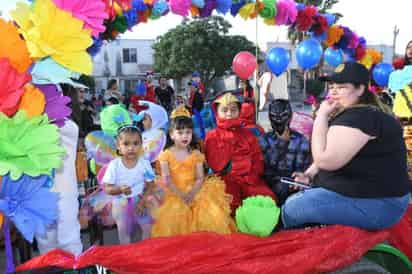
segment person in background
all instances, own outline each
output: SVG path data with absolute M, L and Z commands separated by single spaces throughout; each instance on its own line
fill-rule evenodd
M 189 105 L 192 113 L 196 112 L 196 111 L 200 113 L 202 111 L 204 104 L 203 94 L 202 93 L 199 88 L 199 82 L 193 82 L 193 81 L 188 83 L 189 87 L 190 98 L 189 99 Z
M 153 82 L 154 78 L 154 73 L 153 71 L 149 71 L 147 72 L 146 73 L 146 78 L 145 82 L 146 90 L 146 94 L 140 100 L 150 101 L 151 102 L 155 103 L 157 102 L 156 99 L 155 87 Z
M 119 101 L 122 101 L 122 96 L 119 90 L 118 89 L 118 85 L 117 80 L 113 79 L 112 79 L 108 82 L 108 86 L 107 89 L 104 94 L 104 100 L 106 101 L 110 99 L 108 98 L 115 98 Z
M 293 172 L 304 172 L 310 166 L 311 162 L 310 142 L 306 137 L 290 128 L 290 124 L 292 117 L 292 109 L 289 101 L 282 99 L 278 99 L 270 101 L 269 108 L 268 117 L 271 124 L 272 130 L 260 138 L 260 142 L 264 156 L 265 167 L 264 170 L 264 177 L 267 183 L 277 196 L 282 205 L 291 192 L 289 185 L 280 183 L 280 177 L 292 177 Z
M 273 75 L 273 74 L 267 67 L 266 70 L 261 76 L 258 81 L 258 84 L 260 88 L 259 110 L 262 111 L 266 105 L 269 100 L 274 99 L 282 99 L 289 100 L 288 87 L 288 76 L 287 72 L 284 73 L 278 76 Z
M 168 113 L 172 111 L 174 100 L 174 93 L 175 93 L 173 89 L 170 85 L 168 85 L 167 79 L 165 76 L 161 76 L 159 80 L 159 86 L 155 88 L 155 92 L 157 100 L 158 103 L 163 106 Z

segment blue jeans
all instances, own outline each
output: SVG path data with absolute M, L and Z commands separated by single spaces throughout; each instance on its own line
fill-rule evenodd
M 307 224 L 338 224 L 351 226 L 369 230 L 377 230 L 387 228 L 397 223 L 406 211 L 409 202 L 410 194 L 401 197 L 381 198 L 376 198 L 372 199 L 366 198 L 357 198 L 347 197 L 323 188 L 314 188 L 299 192 L 289 197 L 282 208 L 282 220 L 285 228 L 298 227 Z

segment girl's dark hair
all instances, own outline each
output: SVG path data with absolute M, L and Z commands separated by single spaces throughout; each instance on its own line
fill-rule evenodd
M 117 86 L 117 80 L 115 79 L 111 79 L 108 83 L 107 89 L 109 89 L 109 90 L 116 84 Z
M 121 135 L 124 134 L 135 134 L 139 135 L 140 142 L 142 142 L 142 137 L 141 132 L 139 128 L 133 125 L 123 125 L 125 126 L 121 126 L 117 131 L 116 140 L 118 141 Z M 116 149 L 116 153 L 118 156 L 122 156 L 122 155 L 118 149 Z
M 172 119 L 171 118 L 169 129 L 169 133 L 167 137 L 167 143 L 165 149 L 172 147 L 174 145 L 173 141 L 170 136 L 170 135 L 173 130 L 192 129 L 192 131 L 194 127 L 192 119 L 189 117 L 183 116 L 179 116 Z M 190 142 L 189 146 L 191 150 L 198 149 L 200 148 L 200 146 L 196 136 L 193 130 L 191 144 Z
M 71 101 L 69 105 L 71 107 L 72 111 L 70 118 L 79 126 L 80 130 L 82 130 L 83 126 L 81 122 L 82 118 L 80 104 L 78 96 L 76 89 L 72 86 L 68 84 L 60 84 L 62 91 L 63 95 L 69 97 L 70 97 Z
M 408 47 L 412 44 L 412 40 L 408 42 L 405 50 L 405 57 L 404 55 L 405 66 L 408 65 L 412 65 L 412 60 L 409 58 L 408 57 L 406 51 Z

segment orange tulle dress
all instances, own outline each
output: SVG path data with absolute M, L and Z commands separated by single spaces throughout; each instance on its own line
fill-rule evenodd
M 154 210 L 153 215 L 155 222 L 152 228 L 152 237 L 170 236 L 187 234 L 198 231 L 205 231 L 228 234 L 237 230 L 233 220 L 230 215 L 231 211 L 230 206 L 231 196 L 225 193 L 225 185 L 223 180 L 216 176 L 212 176 L 205 179 L 201 188 L 189 206 L 183 202 L 180 198 L 167 188 L 164 201 L 161 206 Z M 185 193 L 190 192 L 195 183 L 196 173 L 196 164 L 200 163 L 204 164 L 204 155 L 195 149 L 185 160 L 177 160 L 174 155 L 170 150 L 165 150 L 159 155 L 158 162 L 167 162 L 172 182 L 176 185 L 179 190 Z

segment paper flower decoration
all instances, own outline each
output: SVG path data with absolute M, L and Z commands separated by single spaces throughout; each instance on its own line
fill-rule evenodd
M 276 205 L 272 198 L 258 195 L 259 196 L 250 197 L 242 201 L 242 206 L 236 210 L 236 223 L 239 230 L 244 233 L 250 234 L 261 237 L 265 237 L 270 235 L 278 222 L 280 213 L 280 209 Z
M 297 13 L 298 13 L 295 2 L 291 0 L 279 0 L 276 5 L 277 7 L 277 12 L 275 20 L 277 25 L 286 25 L 294 23 L 296 21 Z
M 152 10 L 152 15 L 156 16 L 160 16 L 168 12 L 169 11 L 169 7 L 167 2 L 163 0 L 160 0 L 154 3 Z
M 344 31 L 340 26 L 334 25 L 330 27 L 328 31 L 328 36 L 324 43 L 327 47 L 331 47 L 332 46 L 340 40 L 344 33 Z
M 126 17 L 122 15 L 119 16 L 118 15 L 112 23 L 112 28 L 116 31 L 120 33 L 123 33 L 127 31 L 128 27 L 128 22 Z
M 105 11 L 105 5 L 102 1 L 90 0 L 53 0 L 57 7 L 69 12 L 75 17 L 79 19 L 85 23 L 84 27 L 91 30 L 94 37 L 98 37 L 99 33 L 104 32 L 105 28 L 103 24 L 105 18 L 106 20 L 109 16 Z
M 73 71 L 89 75 L 92 73 L 92 61 L 90 56 L 85 50 L 92 45 L 92 40 L 90 36 L 90 31 L 83 28 L 83 22 L 74 17 L 69 13 L 58 8 L 53 4 L 52 0 L 36 1 L 31 10 L 27 4 L 20 3 L 15 11 L 11 12 L 12 17 L 20 27 L 20 31 L 26 41 L 31 57 L 39 59 L 46 57 L 51 57 L 58 63 Z
M 211 15 L 213 11 L 216 7 L 216 0 L 206 0 L 205 5 L 200 11 L 200 17 L 207 17 L 211 16 Z
M 392 64 L 395 69 L 396 70 L 403 69 L 403 68 L 405 65 L 405 59 L 403 58 L 396 58 L 393 62 L 393 64 Z
M 65 96 L 60 92 L 56 89 L 58 88 L 54 85 L 38 85 L 37 87 L 42 91 L 45 96 L 46 102 L 45 111 L 50 121 L 60 127 L 64 126 L 65 120 L 68 116 L 70 116 L 72 112 L 71 108 L 67 106 L 71 101 L 70 97 Z
M 276 15 L 277 11 L 276 2 L 275 0 L 263 0 L 263 4 L 264 6 L 260 13 L 260 16 L 265 19 L 272 18 Z
M 203 8 L 205 5 L 205 0 L 192 0 L 192 5 L 198 8 Z
M 119 128 L 124 125 L 128 125 L 132 124 L 131 119 L 128 112 L 125 108 L 118 104 L 116 105 L 112 105 L 105 108 L 100 114 L 101 126 L 104 133 L 113 136 L 117 134 L 118 127 Z
M 26 44 L 20 36 L 16 27 L 13 23 L 7 22 L 0 18 L 0 36 L 2 40 L 0 44 L 0 58 L 7 58 L 11 64 L 18 72 L 23 73 L 28 69 L 32 62 Z
M 216 10 L 218 13 L 225 14 L 230 11 L 232 3 L 232 0 L 217 0 L 216 3 Z M 267 0 L 270 1 L 275 1 L 273 0 Z
M 17 111 L 19 102 L 24 91 L 24 86 L 31 78 L 30 74 L 24 73 L 19 73 L 11 66 L 10 62 L 6 59 L 0 59 L 0 112 L 10 116 L 14 114 Z
M 175 14 L 180 15 L 185 17 L 188 16 L 189 11 L 191 6 L 191 0 L 170 0 L 169 3 L 171 12 L 172 12 Z
M 8 218 L 10 218 L 26 240 L 32 242 L 35 234 L 44 235 L 48 226 L 52 224 L 56 221 L 58 214 L 58 208 L 57 203 L 59 194 L 51 192 L 49 188 L 45 187 L 51 179 L 49 176 L 30 177 L 25 175 L 15 182 L 8 176 L 3 176 L 0 194 L 0 211 Z
M 238 13 L 244 20 L 247 20 L 248 18 L 252 18 L 252 17 L 255 12 L 255 3 L 246 3 L 248 4 L 243 5 L 240 9 Z
M 297 27 L 298 31 L 308 31 L 314 23 L 314 18 L 318 11 L 317 11 L 316 7 L 312 6 L 308 6 L 303 9 L 298 11 L 298 14 L 296 20 Z
M 35 84 L 43 85 L 50 84 L 55 84 L 66 83 L 76 87 L 83 87 L 85 86 L 72 80 L 73 79 L 78 79 L 81 74 L 71 71 L 57 63 L 51 58 L 47 58 L 38 61 L 35 63 L 31 71 L 31 74 L 33 78 L 32 81 Z
M 36 116 L 29 120 L 24 111 L 19 111 L 11 119 L 0 113 L 0 176 L 10 173 L 10 179 L 17 180 L 24 174 L 31 176 L 47 175 L 51 174 L 52 169 L 59 168 L 61 164 L 61 160 L 65 153 L 64 149 L 60 147 L 60 137 L 56 126 L 49 123 L 46 115 Z
M 24 93 L 21 99 L 19 107 L 19 110 L 24 110 L 29 118 L 43 114 L 45 107 L 45 97 L 43 93 L 32 85 L 31 84 L 27 84 L 24 88 Z
M 313 31 L 316 36 L 320 36 L 327 31 L 328 27 L 328 24 L 326 18 L 323 16 L 319 15 L 314 17 L 314 23 L 312 26 L 311 30 Z
M 389 80 L 388 87 L 392 92 L 396 92 L 404 88 L 408 85 L 412 84 L 412 65 L 408 66 L 406 66 L 401 70 L 397 70 L 391 73 L 389 77 Z

